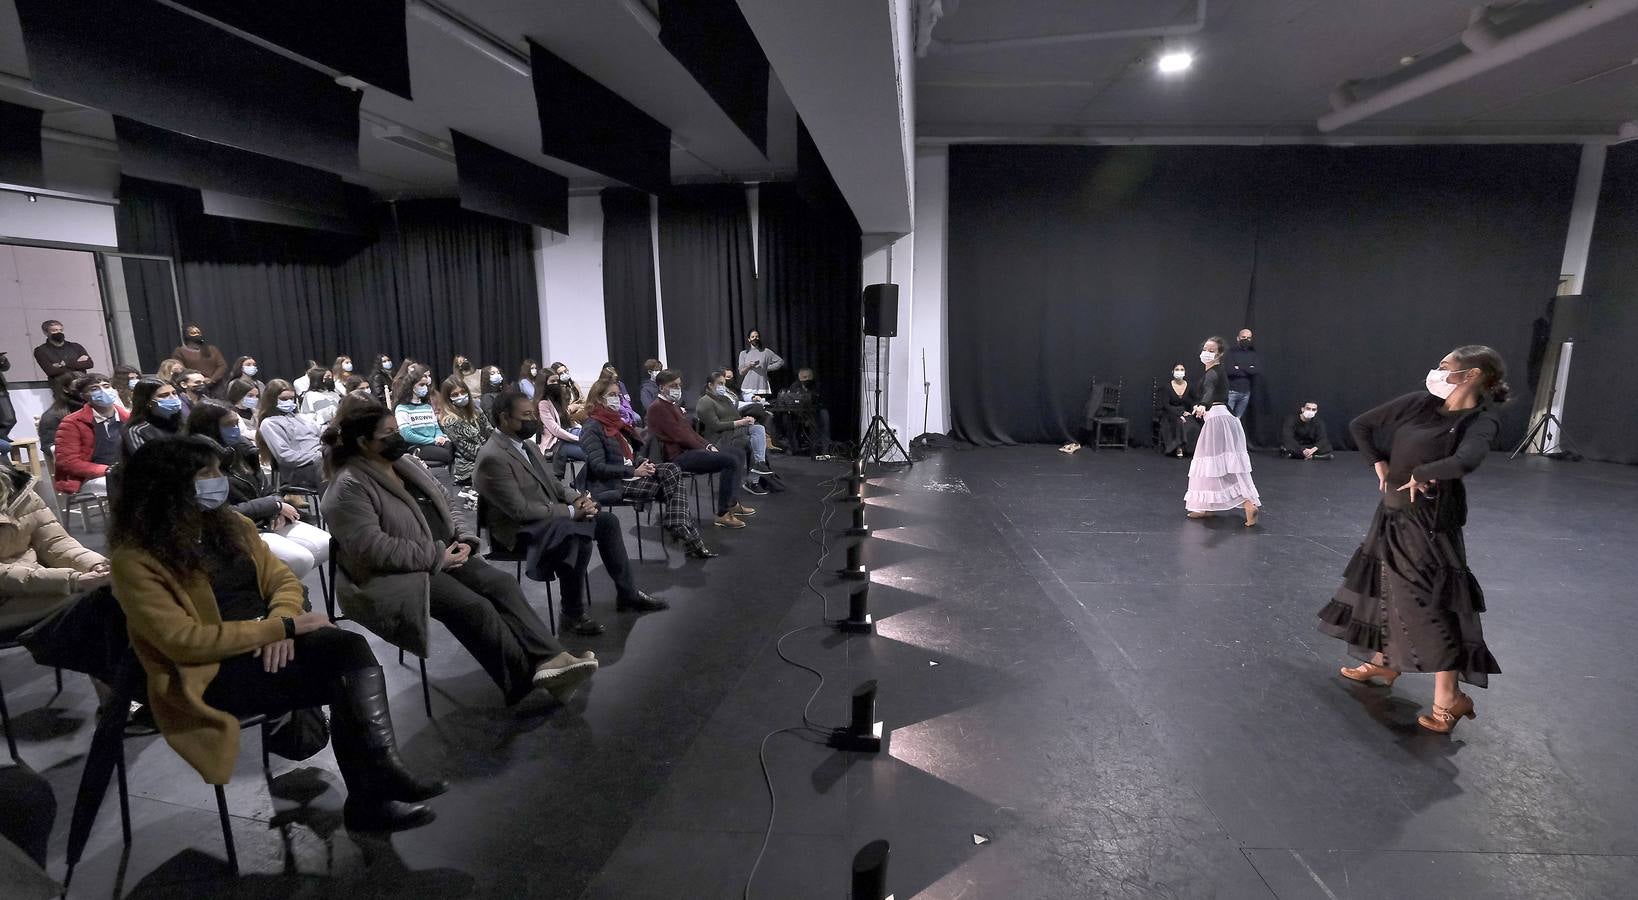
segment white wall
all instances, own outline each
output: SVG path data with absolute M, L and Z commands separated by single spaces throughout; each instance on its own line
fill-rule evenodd
M 922 400 L 920 354 L 925 351 L 927 379 L 930 384 L 927 403 L 926 431 L 945 434 L 949 429 L 949 373 L 947 353 L 947 324 L 946 253 L 948 194 L 948 147 L 919 148 L 915 157 L 915 213 L 913 289 L 911 320 L 911 349 L 915 353 L 914 370 L 910 375 L 915 412 L 919 412 Z M 912 436 L 922 434 L 921 420 L 915 419 Z
M 598 195 L 570 197 L 569 205 L 569 235 L 565 237 L 543 229 L 536 229 L 536 277 L 540 296 L 542 364 L 560 360 L 569 366 L 572 377 L 584 389 L 589 388 L 603 362 L 609 360 L 603 301 L 602 245 L 603 216 Z
M 16 239 L 74 244 L 110 249 L 117 247 L 114 206 L 40 196 L 36 202 L 30 202 L 25 194 L 0 191 L 0 241 Z

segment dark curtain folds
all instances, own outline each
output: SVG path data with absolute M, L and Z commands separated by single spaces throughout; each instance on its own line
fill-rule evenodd
M 1305 399 L 1317 400 L 1332 434 L 1346 438 L 1345 423 L 1365 408 L 1420 386 L 1422 375 L 1456 344 L 1489 342 L 1511 365 L 1516 399 L 1505 416 L 1504 440 L 1521 435 L 1530 400 L 1523 376 L 1532 320 L 1555 288 L 1576 169 L 1575 147 L 1515 145 L 1372 147 L 955 147 L 951 149 L 948 260 L 950 353 L 976 375 L 952 396 L 953 434 L 976 443 L 1059 442 L 1078 426 L 1090 376 L 1126 381 L 1123 414 L 1134 419 L 1134 437 L 1149 439 L 1150 385 L 1181 361 L 1196 380 L 1201 339 L 1255 328 L 1266 374 L 1249 423 L 1253 438 L 1270 444 L 1281 419 Z
M 1638 144 L 1630 143 L 1609 147 L 1583 287 L 1584 299 L 1570 364 L 1570 378 L 1564 394 L 1564 429 L 1567 445 L 1591 459 L 1632 464 L 1638 462 L 1638 417 L 1620 400 L 1611 400 L 1611 387 L 1630 381 L 1634 348 L 1638 346 Z
M 610 358 L 628 385 L 636 385 L 643 376 L 641 366 L 644 360 L 658 356 L 658 322 L 650 194 L 630 189 L 610 188 L 602 191 L 604 312 Z
M 860 414 L 861 290 L 861 246 L 859 226 L 845 206 L 811 205 L 803 200 L 795 184 L 763 184 L 759 189 L 758 253 L 759 320 L 751 325 L 759 328 L 766 344 L 787 360 L 787 369 L 772 374 L 776 390 L 793 381 L 798 367 L 812 368 L 830 412 L 834 438 L 841 440 L 856 439 Z
M 510 371 L 525 356 L 539 356 L 539 311 L 529 227 L 460 210 L 455 201 L 421 201 L 377 206 L 373 238 L 357 238 L 203 215 L 195 192 L 127 178 L 123 183 L 118 223 L 121 250 L 169 255 L 176 259 L 183 319 L 198 322 L 226 356 L 255 355 L 267 376 L 295 378 L 310 358 L 327 362 L 343 352 L 356 358 L 361 374 L 374 353 L 384 352 L 426 361 L 442 379 L 457 352 Z M 159 320 L 170 295 L 147 286 L 132 286 L 133 311 Z M 180 339 L 174 331 L 168 342 L 152 341 L 165 353 Z M 158 363 L 143 356 L 144 369 Z
M 758 310 L 751 228 L 745 189 L 737 184 L 678 188 L 659 200 L 659 271 L 669 367 L 683 371 L 687 392 L 695 393 L 711 368 L 733 366 L 747 331 L 756 324 Z

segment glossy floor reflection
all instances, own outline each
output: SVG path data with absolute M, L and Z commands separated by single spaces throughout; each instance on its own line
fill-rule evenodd
M 811 716 L 823 727 L 842 723 L 853 686 L 877 678 L 889 749 L 875 758 L 834 752 L 804 733 L 778 735 L 767 746 L 779 813 L 753 897 L 843 897 L 852 853 L 876 837 L 891 840 L 890 886 L 898 898 L 1264 897 L 1628 897 L 1638 874 L 1638 780 L 1629 758 L 1638 715 L 1623 628 L 1638 579 L 1638 468 L 1492 458 L 1470 483 L 1472 563 L 1489 599 L 1486 634 L 1504 669 L 1451 739 L 1420 732 L 1414 720 L 1431 695 L 1431 680 L 1407 675 L 1392 692 L 1355 685 L 1334 675 L 1347 658 L 1311 625 L 1369 520 L 1376 484 L 1354 456 L 1310 464 L 1255 457 L 1264 523 L 1250 532 L 1233 520 L 1186 521 L 1181 502 L 1187 464 L 1137 451 L 1065 454 L 1030 447 L 941 453 L 867 487 L 875 637 L 842 636 L 820 623 L 845 611 L 839 538 L 808 590 L 825 478 L 840 468 L 790 462 L 792 492 L 762 499 L 751 529 L 707 535 L 726 555 L 709 563 L 651 562 L 640 571 L 676 608 L 640 619 L 612 614 L 606 577 L 593 576 L 608 635 L 569 643 L 596 649 L 606 666 L 572 707 L 526 718 L 506 712 L 476 665 L 436 626 L 433 721 L 421 713 L 416 670 L 388 664 L 398 728 L 409 758 L 454 780 L 434 826 L 388 840 L 355 841 L 341 828 L 332 759 L 277 763 L 270 790 L 249 737 L 229 798 L 245 878 L 227 877 L 210 791 L 156 738 L 129 744 L 137 841 L 124 859 L 111 799 L 75 880 L 75 896 L 143 895 L 691 898 L 740 896 L 769 812 L 756 750 L 765 733 L 796 724 L 816 680 L 775 655 L 780 635 L 787 655 L 827 673 Z M 53 848 L 56 874 L 94 701 L 82 677 L 53 699 L 50 675 L 10 652 L 0 662 L 24 757 L 51 778 L 64 809 Z

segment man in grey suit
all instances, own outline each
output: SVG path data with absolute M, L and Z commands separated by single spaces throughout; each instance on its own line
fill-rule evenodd
M 593 541 L 616 587 L 617 609 L 646 612 L 668 608 L 668 604 L 639 590 L 635 585 L 618 520 L 612 510 L 602 510 L 589 495 L 572 493 L 555 475 L 533 441 L 541 429 L 535 403 L 513 389 L 500 394 L 495 400 L 495 431 L 478 453 L 473 483 L 485 505 L 492 542 L 514 551 L 522 540 L 528 543 L 526 570 L 532 579 L 544 581 L 556 574 L 561 586 L 564 628 L 582 635 L 599 635 L 605 628 L 587 616 L 584 601 L 586 576 Z

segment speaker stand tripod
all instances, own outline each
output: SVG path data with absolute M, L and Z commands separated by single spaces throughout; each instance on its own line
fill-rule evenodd
M 1549 409 L 1539 416 L 1525 436 L 1508 457 L 1512 460 L 1535 444 L 1533 453 L 1548 455 L 1549 434 L 1554 436 L 1552 443 L 1555 445 L 1554 455 L 1565 451 L 1570 442 L 1564 431 L 1563 422 Z M 1574 453 L 1573 446 L 1569 446 L 1569 452 Z
M 882 415 L 882 338 L 878 336 L 876 340 L 876 358 L 873 415 L 861 440 L 860 460 L 881 464 L 890 454 L 890 449 L 896 450 L 903 459 L 903 464 L 908 467 L 914 463 L 907 451 Z

